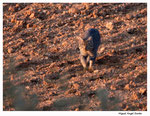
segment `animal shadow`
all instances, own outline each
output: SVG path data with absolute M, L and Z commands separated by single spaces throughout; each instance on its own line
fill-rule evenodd
M 122 64 L 121 57 L 120 56 L 116 56 L 107 54 L 103 56 L 97 58 L 96 63 L 96 64 L 101 65 L 106 65 L 115 67 L 119 67 L 122 66 L 123 62 Z

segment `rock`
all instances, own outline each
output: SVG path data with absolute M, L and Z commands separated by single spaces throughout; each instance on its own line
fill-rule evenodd
M 56 91 L 52 91 L 48 93 L 51 95 L 49 96 L 57 96 L 58 95 Z
M 94 70 L 94 73 L 98 73 L 100 71 L 98 70 Z
M 23 60 L 24 59 L 26 58 L 22 55 L 20 55 L 18 54 L 15 59 L 19 61 Z
M 28 90 L 31 88 L 28 86 L 24 87 Z
M 77 96 L 81 96 L 81 92 L 79 91 L 78 91 L 74 94 Z
M 86 5 L 86 10 L 88 10 L 92 8 L 92 5 L 88 4 L 84 4 Z
M 17 7 L 21 6 L 17 3 L 16 6 Z
M 11 20 L 11 23 L 15 23 L 16 21 L 15 17 L 14 19 L 13 17 Z
M 12 53 L 13 51 L 13 49 L 12 48 L 8 48 L 8 53 Z
M 48 57 L 45 57 L 45 59 L 48 59 Z
M 76 8 L 70 8 L 69 11 L 69 13 L 78 13 L 80 11 Z
M 146 93 L 146 88 L 140 88 L 139 93 L 142 94 Z
M 17 21 L 16 24 L 19 25 L 23 25 L 23 21 Z
M 38 26 L 35 24 L 33 24 L 33 28 L 36 28 Z
M 135 87 L 136 87 L 136 86 L 135 82 L 131 81 L 130 80 L 129 84 Z
M 33 13 L 28 17 L 33 18 L 34 18 L 35 14 Z
M 81 10 L 81 14 L 84 15 L 86 14 L 86 11 L 85 10 Z
M 111 85 L 110 88 L 112 90 L 116 90 L 116 87 L 113 85 Z
M 115 20 L 118 21 L 120 20 L 120 17 L 116 17 Z
M 99 17 L 98 16 L 98 9 L 96 9 L 95 11 L 94 9 L 93 16 L 95 18 Z
M 62 43 L 62 46 L 67 46 L 67 42 L 66 41 Z
M 31 11 L 29 9 L 26 13 L 27 15 L 31 15 Z
M 133 100 L 137 100 L 138 98 L 137 94 L 135 93 L 134 92 L 131 96 L 132 101 Z
M 31 26 L 28 24 L 27 23 L 26 28 L 29 28 Z
M 75 83 L 74 85 L 73 83 L 73 86 L 75 89 L 79 89 L 79 84 Z
M 108 22 L 106 25 L 106 29 L 107 28 L 110 30 L 114 29 L 112 28 L 114 27 L 112 22 Z
M 124 89 L 127 90 L 131 89 L 130 88 L 129 84 L 128 84 L 126 85 L 125 85 Z
M 62 8 L 61 4 L 60 6 L 59 4 L 58 9 L 61 10 Z
M 14 80 L 14 76 L 12 75 L 11 74 L 10 81 L 13 81 Z
M 126 17 L 128 19 L 132 19 L 133 17 L 131 14 L 127 14 Z
M 75 111 L 79 111 L 79 108 L 76 108 Z
M 14 9 L 11 5 L 8 10 L 9 11 L 15 12 L 14 11 Z

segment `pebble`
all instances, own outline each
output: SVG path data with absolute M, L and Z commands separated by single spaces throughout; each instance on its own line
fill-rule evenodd
M 12 53 L 13 49 L 12 48 L 8 48 L 8 53 Z
M 31 88 L 28 86 L 24 87 L 28 90 Z
M 146 88 L 140 88 L 139 93 L 144 94 L 146 92 Z
M 130 88 L 129 84 L 128 84 L 126 85 L 125 85 L 124 89 L 127 90 L 131 89 Z
M 133 93 L 131 97 L 131 99 L 136 100 L 138 99 L 138 97 L 136 93 Z
M 106 25 L 106 29 L 107 28 L 110 30 L 114 29 L 112 28 L 114 27 L 112 22 L 108 22 Z
M 94 70 L 94 73 L 98 73 L 100 71 L 98 70 Z
M 35 15 L 33 12 L 30 16 L 30 18 L 33 18 Z
M 73 83 L 73 86 L 75 89 L 79 89 L 79 84 L 75 83 L 74 85 Z
M 69 11 L 69 13 L 78 13 L 80 11 L 76 8 L 70 8 Z
M 110 88 L 112 90 L 116 90 L 116 87 L 113 85 L 111 85 Z
M 75 111 L 79 111 L 79 108 L 76 108 Z

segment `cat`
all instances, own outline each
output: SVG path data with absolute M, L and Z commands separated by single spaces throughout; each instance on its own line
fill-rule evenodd
M 82 38 L 80 37 L 78 37 L 79 42 L 80 58 L 81 63 L 84 69 L 89 71 L 92 72 L 93 70 L 93 65 L 95 62 L 95 61 L 97 54 L 98 48 L 101 43 L 101 38 L 100 34 L 98 30 L 93 28 L 91 28 L 87 30 L 84 34 Z

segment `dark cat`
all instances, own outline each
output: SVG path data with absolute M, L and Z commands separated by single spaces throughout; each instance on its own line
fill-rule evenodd
M 87 30 L 82 38 L 80 37 L 78 38 L 79 40 L 80 57 L 80 60 L 84 69 L 88 69 L 89 71 L 93 71 L 93 65 L 95 61 L 97 55 L 97 51 L 99 46 L 101 43 L 101 39 L 99 31 L 96 29 L 90 28 L 92 29 L 89 29 Z

